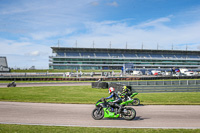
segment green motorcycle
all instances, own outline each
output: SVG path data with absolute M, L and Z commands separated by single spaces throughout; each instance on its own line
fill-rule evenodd
M 137 92 L 133 93 L 122 93 L 118 92 L 118 94 L 122 100 L 123 101 L 129 100 L 133 100 L 132 104 L 131 102 L 130 104 L 134 106 L 138 106 L 140 104 L 140 100 L 137 98 L 132 98 L 138 94 Z
M 101 98 L 101 99 L 97 101 L 96 106 L 96 107 L 92 112 L 92 116 L 95 120 L 99 120 L 103 118 L 119 118 L 121 117 L 125 119 L 126 120 L 132 120 L 134 119 L 136 115 L 136 111 L 132 108 L 130 107 L 126 107 L 127 104 L 128 106 L 128 104 L 133 102 L 133 100 L 128 100 L 124 102 L 123 102 L 119 105 L 122 107 L 120 113 L 118 110 L 119 108 L 113 106 L 112 102 L 113 100 L 106 101 L 105 98 Z

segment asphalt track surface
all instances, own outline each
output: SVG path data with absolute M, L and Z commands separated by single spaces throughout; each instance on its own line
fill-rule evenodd
M 13 124 L 34 125 L 38 125 L 61 126 L 69 126 L 88 127 L 92 127 L 127 128 L 171 128 L 178 129 L 176 128 L 191 129 L 200 129 L 200 106 L 190 105 L 155 105 L 133 106 L 137 113 L 135 120 L 127 121 L 121 118 L 111 119 L 94 120 L 91 116 L 91 113 L 95 106 L 87 104 L 62 104 L 40 103 L 31 103 L 9 102 L 0 102 L 0 124 Z
M 37 82 L 39 83 L 18 83 L 16 84 L 18 88 L 19 87 L 26 87 L 41 86 L 78 86 L 91 85 L 91 83 L 89 82 L 51 82 L 41 83 Z M 8 83 L 0 83 L 0 87 L 7 87 Z

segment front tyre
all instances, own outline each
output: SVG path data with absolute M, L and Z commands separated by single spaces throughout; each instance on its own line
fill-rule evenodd
M 92 112 L 92 114 L 91 114 L 93 118 L 93 119 L 98 120 L 102 119 L 104 117 L 104 113 L 103 108 L 99 109 L 101 108 L 95 108 Z
M 133 106 L 138 106 L 140 104 L 140 100 L 137 98 L 132 99 L 134 100 L 132 103 Z
M 123 113 L 122 116 L 125 120 L 133 120 L 136 116 L 136 112 L 133 108 L 129 107 L 125 108 Z
M 10 87 L 10 83 L 6 86 L 9 87 Z

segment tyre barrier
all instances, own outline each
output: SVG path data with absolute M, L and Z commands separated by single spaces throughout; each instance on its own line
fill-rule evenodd
M 108 88 L 108 83 L 106 82 L 92 82 L 92 88 L 103 88 L 104 89 Z
M 92 88 L 98 88 L 107 89 L 111 87 L 115 88 L 115 91 L 117 92 L 119 92 L 117 91 L 122 92 L 123 86 L 125 85 L 114 83 L 100 82 L 92 82 Z M 128 86 L 126 87 L 131 89 L 133 87 L 130 86 Z

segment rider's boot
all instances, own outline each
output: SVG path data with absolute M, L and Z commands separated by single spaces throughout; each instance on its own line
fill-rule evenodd
M 121 105 L 117 104 L 114 105 L 118 108 L 118 109 L 117 113 L 121 113 L 122 107 Z
M 121 113 L 122 109 L 122 108 L 121 104 L 118 110 L 118 113 Z

